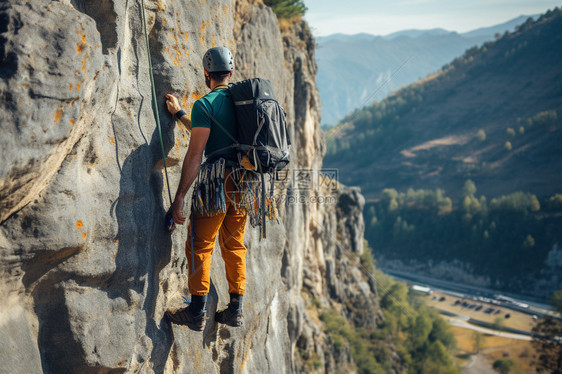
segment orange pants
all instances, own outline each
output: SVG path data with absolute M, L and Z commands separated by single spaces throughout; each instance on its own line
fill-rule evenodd
M 245 231 L 246 215 L 235 210 L 232 200 L 226 197 L 226 212 L 211 216 L 198 215 L 194 214 L 188 228 L 188 239 L 186 243 L 186 256 L 188 260 L 189 276 L 189 290 L 192 295 L 204 295 L 208 293 L 210 288 L 211 260 L 217 234 L 219 235 L 219 243 L 225 266 L 227 281 L 229 285 L 229 293 L 244 294 L 246 278 L 246 248 L 243 243 Z M 234 199 L 234 182 L 229 178 L 230 170 L 227 169 L 225 174 L 226 186 L 225 190 L 230 197 Z M 192 273 L 191 235 L 194 235 L 193 240 L 195 265 Z M 192 231 L 192 224 L 195 229 Z

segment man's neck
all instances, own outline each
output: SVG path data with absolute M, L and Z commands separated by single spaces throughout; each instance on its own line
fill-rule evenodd
M 228 86 L 228 80 L 220 81 L 221 82 L 212 80 L 211 81 L 210 89 L 213 90 L 218 87 L 221 86 Z

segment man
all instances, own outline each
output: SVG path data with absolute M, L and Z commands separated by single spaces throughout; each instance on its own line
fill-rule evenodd
M 218 232 L 222 256 L 225 262 L 226 275 L 229 286 L 230 302 L 227 309 L 215 314 L 215 321 L 232 326 L 240 326 L 242 322 L 242 300 L 245 288 L 246 272 L 244 237 L 246 215 L 236 211 L 233 202 L 235 188 L 227 165 L 225 176 L 225 193 L 231 197 L 226 199 L 226 212 L 208 216 L 192 213 L 192 218 L 188 228 L 189 237 L 186 244 L 186 252 L 189 268 L 189 289 L 192 296 L 190 305 L 174 313 L 166 312 L 167 318 L 174 323 L 184 325 L 199 332 L 203 329 L 206 316 L 206 305 L 210 284 L 211 261 L 216 237 Z M 216 47 L 208 50 L 203 57 L 205 81 L 211 92 L 194 103 L 191 114 L 191 120 L 181 108 L 177 99 L 172 95 L 166 95 L 168 112 L 179 118 L 186 127 L 191 129 L 190 143 L 183 163 L 180 183 L 171 208 L 171 214 L 176 224 L 183 224 L 186 219 L 181 213 L 186 193 L 198 174 L 204 150 L 207 157 L 212 156 L 205 162 L 212 162 L 217 159 L 236 160 L 236 155 L 231 147 L 236 136 L 236 126 L 235 111 L 228 87 L 234 66 L 232 53 L 226 47 Z

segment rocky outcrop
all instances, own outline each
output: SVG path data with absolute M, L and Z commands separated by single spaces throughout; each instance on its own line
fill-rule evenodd
M 373 282 L 356 266 L 362 250 L 362 198 L 358 191 L 320 177 L 324 143 L 319 124 L 319 100 L 315 82 L 314 41 L 305 23 L 297 22 L 282 35 L 272 10 L 256 1 L 152 1 L 145 4 L 151 55 L 144 44 L 141 1 L 42 0 L 31 2 L 17 0 L 0 4 L 0 88 L 1 154 L 4 161 L 0 166 L 0 330 L 5 338 L 0 344 L 1 371 L 13 373 L 78 373 L 305 372 L 306 357 L 315 356 L 327 372 L 354 366 L 348 351 L 335 352 L 319 321 L 307 311 L 312 298 L 363 325 L 375 324 L 376 301 Z M 244 326 L 235 330 L 213 323 L 215 308 L 224 306 L 228 296 L 222 260 L 218 251 L 214 255 L 208 322 L 203 334 L 168 324 L 163 318 L 164 310 L 182 305 L 181 295 L 188 295 L 186 262 L 184 249 L 187 233 L 184 226 L 170 235 L 163 230 L 163 216 L 170 204 L 152 108 L 148 65 L 149 57 L 153 67 L 171 190 L 178 184 L 182 160 L 189 143 L 189 134 L 165 112 L 163 94 L 176 93 L 186 108 L 206 92 L 200 60 L 207 47 L 223 44 L 236 51 L 236 80 L 254 76 L 271 79 L 288 115 L 293 144 L 290 177 L 303 172 L 313 176 L 304 188 L 289 178 L 282 223 L 269 225 L 268 240 L 259 240 L 259 232 L 248 227 L 246 238 L 248 249 L 248 277 Z

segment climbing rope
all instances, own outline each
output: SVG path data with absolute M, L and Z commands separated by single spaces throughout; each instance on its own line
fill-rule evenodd
M 154 82 L 152 66 L 151 61 L 151 56 L 148 37 L 145 14 L 144 7 L 144 0 L 141 0 L 141 8 L 142 20 L 147 51 L 148 56 L 149 74 L 151 84 L 152 98 L 152 104 L 154 117 L 156 122 L 161 146 L 162 156 L 168 193 L 171 207 L 173 202 L 170 187 L 167 170 L 166 162 L 166 158 L 162 134 L 158 108 L 156 98 L 156 94 Z

